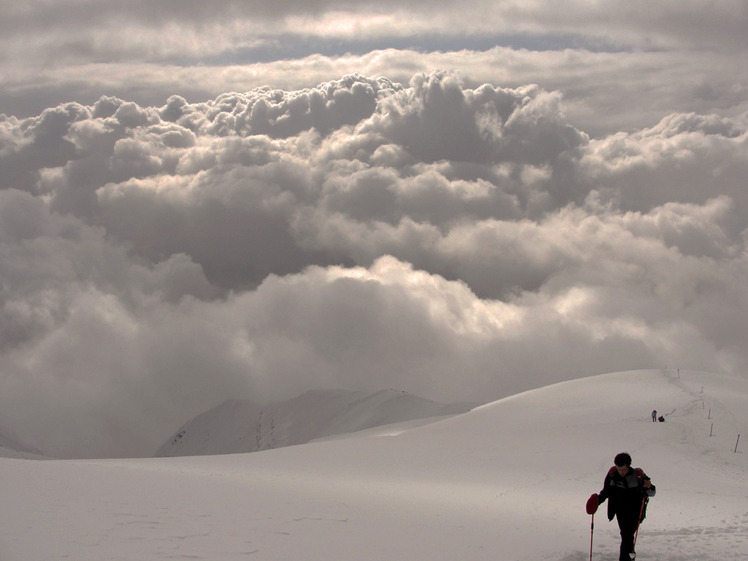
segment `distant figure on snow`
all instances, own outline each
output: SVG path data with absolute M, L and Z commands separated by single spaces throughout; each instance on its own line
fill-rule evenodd
M 598 505 L 608 500 L 607 516 L 610 521 L 615 515 L 619 526 L 621 538 L 619 561 L 631 561 L 635 556 L 634 548 L 636 535 L 641 522 L 645 517 L 647 500 L 655 495 L 656 489 L 647 475 L 639 468 L 631 468 L 631 456 L 624 452 L 615 456 L 614 465 L 605 476 L 603 488 L 597 496 Z M 594 499 L 594 495 L 589 499 Z
M 659 422 L 665 422 L 665 420 L 664 416 L 661 416 L 658 418 Z
M 655 410 L 653 410 L 651 414 L 652 421 L 655 422 L 657 421 L 657 411 Z

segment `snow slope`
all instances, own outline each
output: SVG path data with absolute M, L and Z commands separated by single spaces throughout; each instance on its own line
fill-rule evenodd
M 584 561 L 590 557 L 590 518 L 583 509 L 588 495 L 598 490 L 615 453 L 627 449 L 659 488 L 639 536 L 639 561 L 738 561 L 748 557 L 748 456 L 743 442 L 733 453 L 738 434 L 748 426 L 748 381 L 720 375 L 671 371 L 636 371 L 576 380 L 513 396 L 459 415 L 421 426 L 389 425 L 340 438 L 249 454 L 129 460 L 36 461 L 0 459 L 4 495 L 0 512 L 0 557 L 3 561 L 68 559 L 85 560 L 143 560 L 170 559 L 300 561 L 407 561 L 502 560 Z M 595 517 L 594 560 L 616 561 L 618 544 L 617 527 L 600 512 Z M 668 414 L 666 423 L 651 423 L 652 408 Z
M 47 457 L 37 450 L 21 444 L 16 439 L 1 431 L 0 432 L 0 458 L 13 458 L 36 459 L 46 459 Z
M 467 411 L 475 404 L 440 404 L 397 390 L 384 390 L 377 392 L 363 392 L 339 390 L 313 390 L 294 399 L 261 407 L 247 400 L 230 400 L 198 416 L 187 423 L 156 452 L 157 457 L 221 454 L 258 451 L 305 443 L 312 440 L 339 434 L 359 431 L 380 425 L 423 418 L 450 415 Z

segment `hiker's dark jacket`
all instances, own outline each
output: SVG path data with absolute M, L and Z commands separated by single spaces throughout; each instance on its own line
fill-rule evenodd
M 598 495 L 599 503 L 608 500 L 607 516 L 610 521 L 616 515 L 620 518 L 635 518 L 641 513 L 644 520 L 645 513 L 642 509 L 642 500 L 646 497 L 651 497 L 655 495 L 656 491 L 654 484 L 648 489 L 643 489 L 643 483 L 651 479 L 639 468 L 629 468 L 628 474 L 624 478 L 620 476 L 614 466 L 609 471 L 604 480 L 603 488 Z

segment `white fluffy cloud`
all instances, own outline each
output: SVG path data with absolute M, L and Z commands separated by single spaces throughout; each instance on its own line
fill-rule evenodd
M 744 374 L 748 361 L 741 334 L 746 331 L 748 201 L 742 188 L 748 165 L 746 116 L 732 118 L 690 113 L 672 114 L 653 127 L 593 139 L 565 121 L 561 96 L 534 86 L 503 88 L 488 84 L 473 89 L 448 72 L 415 76 L 408 87 L 355 75 L 300 91 L 260 89 L 193 104 L 176 95 L 154 108 L 105 96 L 93 105 L 63 104 L 26 119 L 0 119 L 0 423 L 34 446 L 60 456 L 150 454 L 184 419 L 238 394 L 261 401 L 286 398 L 313 387 L 400 388 L 443 401 L 480 401 L 560 380 L 612 370 L 671 364 Z
M 537 87 L 470 86 L 451 73 L 416 74 L 407 87 L 357 74 L 299 91 L 257 89 L 195 104 L 173 95 L 160 106 L 145 106 L 106 96 L 91 104 L 65 103 L 28 118 L 0 117 L 0 424 L 31 445 L 60 456 L 150 454 L 183 421 L 229 397 L 242 396 L 262 401 L 286 398 L 315 387 L 398 388 L 443 401 L 483 401 L 552 382 L 611 370 L 672 365 L 745 374 L 748 361 L 742 335 L 746 331 L 748 202 L 743 187 L 748 165 L 748 117 L 675 112 L 651 127 L 594 138 L 568 123 L 560 94 Z

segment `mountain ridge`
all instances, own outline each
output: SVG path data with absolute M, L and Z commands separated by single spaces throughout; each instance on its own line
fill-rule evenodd
M 25 445 L 21 443 L 15 438 L 0 429 L 0 457 L 4 458 L 27 459 L 48 459 L 48 456 L 36 449 Z
M 189 456 L 254 452 L 307 443 L 313 440 L 359 431 L 385 425 L 420 419 L 458 414 L 468 411 L 476 405 L 467 403 L 445 404 L 434 402 L 399 390 L 390 389 L 371 392 L 342 390 L 310 390 L 293 399 L 260 406 L 249 400 L 230 399 L 188 421 L 155 452 L 154 457 Z

